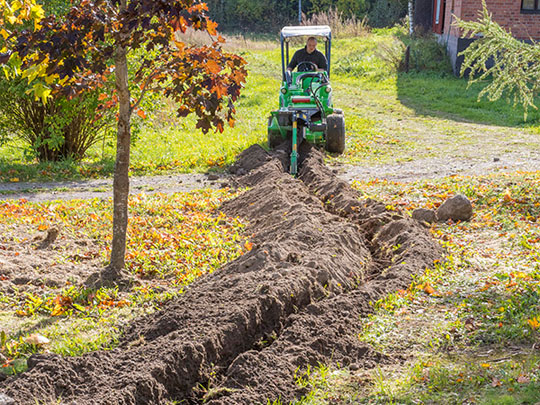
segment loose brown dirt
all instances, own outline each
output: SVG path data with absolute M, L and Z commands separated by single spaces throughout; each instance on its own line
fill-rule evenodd
M 75 358 L 63 358 L 54 354 L 34 355 L 29 362 L 29 370 L 0 384 L 0 392 L 23 404 L 39 401 L 58 401 L 68 404 L 164 404 L 175 401 L 191 404 L 265 404 L 280 399 L 283 404 L 297 399 L 305 392 L 294 380 L 310 365 L 338 363 L 342 366 L 372 367 L 381 362 L 391 361 L 358 340 L 359 319 L 371 311 L 369 303 L 384 294 L 407 286 L 414 274 L 419 274 L 441 257 L 441 250 L 424 228 L 400 212 L 388 211 L 383 203 L 359 199 L 359 195 L 344 181 L 339 179 L 323 164 L 323 155 L 306 144 L 300 147 L 300 175 L 296 180 L 286 172 L 287 150 L 279 149 L 271 154 L 256 145 L 243 152 L 233 170 L 245 174 L 237 182 L 250 188 L 238 197 L 224 204 L 221 209 L 229 215 L 239 215 L 249 220 L 253 246 L 250 252 L 191 285 L 185 294 L 170 302 L 159 312 L 137 320 L 125 330 L 120 345 L 112 351 L 99 351 Z

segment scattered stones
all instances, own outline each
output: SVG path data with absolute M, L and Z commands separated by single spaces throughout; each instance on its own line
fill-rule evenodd
M 468 221 L 472 216 L 473 210 L 471 202 L 467 198 L 467 197 L 461 194 L 459 194 L 446 200 L 438 209 L 436 214 L 438 221 L 444 222 L 450 219 L 454 221 Z
M 437 218 L 436 213 L 434 210 L 422 208 L 419 208 L 414 210 L 412 214 L 412 218 L 420 222 L 426 222 L 429 224 L 436 222 Z

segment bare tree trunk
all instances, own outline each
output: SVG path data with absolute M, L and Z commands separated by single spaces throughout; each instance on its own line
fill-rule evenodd
M 408 9 L 409 29 L 409 35 L 412 36 L 413 36 L 414 32 L 414 14 L 413 16 L 414 10 L 414 0 L 409 0 L 408 3 Z
M 113 200 L 114 204 L 113 213 L 113 235 L 110 265 L 110 277 L 115 278 L 119 278 L 122 270 L 125 266 L 126 236 L 127 232 L 128 216 L 129 178 L 128 174 L 130 159 L 130 121 L 131 115 L 130 94 L 128 86 L 128 71 L 126 49 L 119 44 L 116 49 L 115 58 L 116 89 L 118 94 L 119 104 L 119 110 L 116 159 L 113 184 Z

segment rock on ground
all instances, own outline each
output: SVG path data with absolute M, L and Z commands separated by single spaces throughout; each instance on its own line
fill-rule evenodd
M 473 212 L 472 204 L 467 197 L 461 194 L 458 194 L 448 199 L 438 208 L 437 213 L 437 217 L 439 221 L 446 221 L 450 219 L 454 221 L 467 221 L 471 219 Z
M 426 222 L 429 224 L 433 223 L 437 221 L 437 216 L 435 211 L 430 209 L 420 208 L 416 209 L 412 212 L 412 218 L 418 221 L 422 222 Z

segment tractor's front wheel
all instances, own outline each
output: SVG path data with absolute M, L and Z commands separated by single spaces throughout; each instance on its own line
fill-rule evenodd
M 343 114 L 332 114 L 326 117 L 327 124 L 326 133 L 326 141 L 325 148 L 328 152 L 333 153 L 337 153 L 342 154 L 345 148 L 345 123 Z

